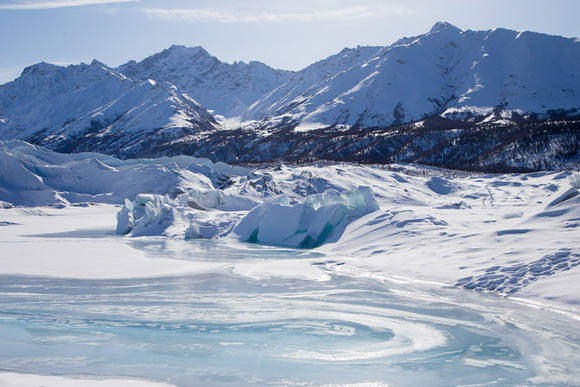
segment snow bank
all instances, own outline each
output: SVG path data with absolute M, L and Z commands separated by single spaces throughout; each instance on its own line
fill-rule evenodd
M 233 232 L 240 240 L 256 243 L 262 243 L 304 248 L 314 248 L 328 242 L 337 240 L 343 232 L 346 226 L 354 220 L 379 209 L 379 205 L 375 199 L 373 191 L 367 187 L 360 187 L 353 191 L 340 193 L 335 190 L 328 190 L 321 194 L 310 195 L 297 204 L 291 205 L 287 196 L 283 195 L 269 199 L 251 211 L 236 225 Z

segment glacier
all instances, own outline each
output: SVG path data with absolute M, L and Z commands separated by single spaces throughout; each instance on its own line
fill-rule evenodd
M 528 385 L 545 387 L 578 385 L 580 378 L 580 250 L 577 240 L 580 223 L 579 40 L 512 30 L 463 31 L 448 23 L 437 23 L 429 32 L 384 46 L 350 48 L 295 72 L 273 69 L 259 62 L 226 64 L 199 47 L 174 46 L 140 61 L 112 68 L 98 61 L 63 67 L 42 62 L 26 68 L 19 78 L 0 87 L 0 348 L 0 386 L 166 387 L 209 386 L 334 386 L 339 387 Z
M 125 160 L 95 153 L 61 154 L 17 140 L 1 143 L 0 218 L 0 341 L 5 351 L 0 351 L 0 385 L 142 386 L 328 386 L 448 386 L 450 378 L 460 385 L 488 384 L 550 386 L 576 385 L 580 368 L 579 308 L 580 256 L 577 241 L 580 213 L 580 174 L 572 171 L 511 174 L 471 173 L 407 164 L 385 166 L 338 163 L 234 167 L 188 156 Z
M 388 167 L 350 164 L 316 164 L 301 166 L 280 165 L 261 168 L 234 167 L 188 156 L 155 159 L 123 160 L 94 153 L 65 155 L 18 141 L 0 142 L 0 198 L 3 215 L 30 213 L 26 208 L 60 209 L 110 206 L 111 232 L 136 241 L 144 237 L 160 237 L 177 240 L 209 239 L 226 243 L 250 242 L 281 247 L 301 247 L 349 261 L 341 269 L 370 270 L 484 290 L 498 290 L 503 294 L 538 294 L 541 299 L 574 304 L 578 298 L 573 286 L 549 290 L 546 294 L 532 290 L 554 278 L 575 278 L 580 255 L 575 242 L 579 216 L 579 174 L 574 172 L 548 172 L 525 174 L 478 174 L 401 164 Z M 7 219 L 8 230 L 15 224 Z

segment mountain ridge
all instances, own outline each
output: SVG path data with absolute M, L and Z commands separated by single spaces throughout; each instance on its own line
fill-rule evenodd
M 230 64 L 220 61 L 201 47 L 189 47 L 174 45 L 169 48 L 146 58 L 140 62 L 131 61 L 118 67 L 117 70 L 135 79 L 145 80 L 149 78 L 172 83 L 191 95 L 203 105 L 208 107 L 217 114 L 230 118 L 239 115 L 260 97 L 279 85 L 292 72 L 281 70 L 277 70 L 255 60 L 249 63 L 237 62 Z
M 576 143 L 580 103 L 580 40 L 525 31 L 516 31 L 498 28 L 482 31 L 464 31 L 448 23 L 439 22 L 423 35 L 402 38 L 390 45 L 346 48 L 299 71 L 277 70 L 257 61 L 224 63 L 200 47 L 172 46 L 139 62 L 131 61 L 113 69 L 98 61 L 63 67 L 42 62 L 26 68 L 17 80 L 0 86 L 0 139 L 20 139 L 65 152 L 97 151 L 121 157 L 155 157 L 160 155 L 193 154 L 231 163 L 331 159 L 385 163 L 404 160 L 458 167 L 457 151 L 450 148 L 454 143 L 472 149 L 461 140 L 483 130 L 503 130 L 508 136 L 497 133 L 495 143 L 481 144 L 487 155 L 493 154 L 501 160 L 490 164 L 489 160 L 469 161 L 472 169 L 496 164 L 526 169 L 571 167 L 577 161 L 537 162 L 538 149 L 545 149 L 550 140 L 528 131 L 548 125 L 550 133 L 554 133 L 553 122 L 566 130 L 558 132 L 559 143 L 569 141 L 574 144 L 561 147 L 569 154 L 561 160 L 580 160 Z M 535 162 L 511 164 L 508 149 L 524 146 L 533 155 Z M 409 145 L 420 138 L 426 145 Z M 524 143 L 528 137 L 542 143 Z M 453 153 L 455 162 L 444 157 Z

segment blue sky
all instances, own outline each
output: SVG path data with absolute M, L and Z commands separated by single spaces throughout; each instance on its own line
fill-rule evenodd
M 348 47 L 360 45 L 387 45 L 404 36 L 414 36 L 427 32 L 436 21 L 447 21 L 462 29 L 483 30 L 499 27 L 574 37 L 580 36 L 580 0 L 411 0 L 399 1 L 359 0 L 355 2 L 340 0 L 210 0 L 0 0 L 0 84 L 12 80 L 19 75 L 24 67 L 42 61 L 64 65 L 90 61 L 95 58 L 113 67 L 132 59 L 139 60 L 172 45 L 201 46 L 224 62 L 257 60 L 277 68 L 297 70 Z

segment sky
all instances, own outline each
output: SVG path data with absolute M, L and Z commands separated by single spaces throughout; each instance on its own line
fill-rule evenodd
M 580 37 L 580 0 L 400 0 L 350 0 L 155 0 L 0 0 L 0 85 L 17 78 L 25 67 L 42 61 L 62 65 L 88 63 L 96 59 L 114 68 L 132 59 L 139 61 L 174 44 L 203 47 L 223 62 L 256 60 L 280 69 L 299 70 L 314 62 L 335 54 L 346 47 L 388 45 L 403 37 L 415 36 L 428 32 L 437 21 L 446 21 L 463 30 L 486 30 L 500 27 L 573 37 Z

